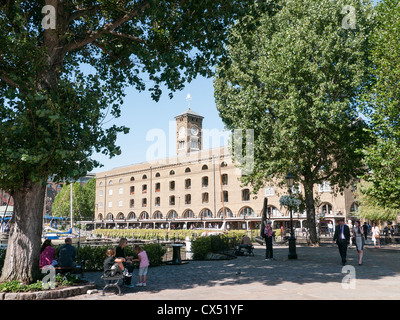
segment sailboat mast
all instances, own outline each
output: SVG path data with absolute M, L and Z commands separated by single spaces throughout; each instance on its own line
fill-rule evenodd
M 73 185 L 71 182 L 70 195 L 70 226 L 72 230 L 73 224 Z

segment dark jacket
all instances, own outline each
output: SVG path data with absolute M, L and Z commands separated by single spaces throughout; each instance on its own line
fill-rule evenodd
M 75 261 L 76 249 L 72 245 L 68 244 L 64 244 L 59 248 L 58 255 L 58 262 L 59 266 L 64 267 L 72 267 L 76 265 Z
M 340 238 L 341 226 L 339 225 L 338 224 L 335 228 L 335 232 L 334 234 L 333 241 L 336 241 L 337 245 Z M 345 224 L 344 226 L 343 233 L 345 237 L 345 239 L 348 245 L 350 242 L 350 231 L 349 227 Z

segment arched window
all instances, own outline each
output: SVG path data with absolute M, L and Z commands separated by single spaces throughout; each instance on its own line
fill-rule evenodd
M 212 211 L 208 209 L 204 209 L 200 212 L 200 216 L 204 218 L 211 218 L 213 217 L 212 212 Z
M 119 183 L 123 183 L 123 179 L 121 179 L 123 178 L 119 179 Z
M 225 207 L 225 217 L 233 217 L 233 214 L 231 210 L 230 209 Z M 221 218 L 223 218 L 224 212 L 223 208 L 221 208 L 218 213 L 218 217 Z
M 248 207 L 245 207 L 241 209 L 239 213 L 239 216 L 243 217 L 244 216 L 254 216 L 254 210 L 252 208 Z
M 112 185 L 113 183 L 113 181 L 111 180 L 109 180 L 109 185 Z
M 281 215 L 280 211 L 275 207 L 273 206 L 268 206 L 267 209 L 267 216 L 272 217 L 280 217 Z
M 143 180 L 147 179 L 147 175 L 143 175 L 142 178 Z
M 106 217 L 106 220 L 114 220 L 113 214 L 112 213 L 108 213 Z
M 130 179 L 130 181 L 135 181 L 135 178 L 132 176 Z
M 155 177 L 160 177 L 160 173 L 158 171 L 155 175 Z
M 100 213 L 98 216 L 98 220 L 103 220 L 103 215 Z
M 191 171 L 192 170 L 188 167 L 185 169 L 185 173 L 190 173 Z
M 130 212 L 128 215 L 128 216 L 127 220 L 132 220 L 136 219 L 136 216 L 134 212 Z
M 178 215 L 176 211 L 174 210 L 173 210 L 169 212 L 167 216 L 168 219 L 174 219 L 178 218 Z
M 176 174 L 175 173 L 174 169 L 173 171 L 172 169 L 169 174 L 172 175 Z
M 117 214 L 117 220 L 123 220 L 125 217 L 123 213 L 121 212 Z
M 221 167 L 226 167 L 227 165 L 228 164 L 224 161 L 221 163 Z
M 194 218 L 196 217 L 193 211 L 189 209 L 185 211 L 183 217 L 186 218 Z
M 320 213 L 324 216 L 329 215 L 327 214 L 332 214 L 332 205 L 329 203 L 323 203 L 320 207 Z
M 160 211 L 156 211 L 153 216 L 153 219 L 163 219 L 163 216 L 161 212 Z
M 203 165 L 202 168 L 202 170 L 207 170 L 208 168 L 208 166 L 207 165 Z
M 139 219 L 142 220 L 149 219 L 149 214 L 145 211 L 144 211 L 140 214 Z

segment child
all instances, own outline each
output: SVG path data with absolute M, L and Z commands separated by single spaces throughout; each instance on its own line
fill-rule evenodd
M 123 258 L 115 258 L 116 252 L 114 248 L 108 248 L 106 252 L 106 256 L 107 256 L 104 261 L 104 274 L 107 276 L 113 277 L 117 274 L 122 274 L 126 275 L 128 271 L 124 268 L 123 263 L 126 260 Z
M 134 261 L 138 261 L 140 262 L 139 267 L 139 282 L 136 286 L 146 286 L 146 277 L 149 264 L 148 256 L 147 256 L 146 252 L 142 248 L 137 245 L 135 245 L 134 249 L 138 256 L 138 259 L 132 260 Z M 142 280 L 142 275 L 143 277 L 143 283 Z

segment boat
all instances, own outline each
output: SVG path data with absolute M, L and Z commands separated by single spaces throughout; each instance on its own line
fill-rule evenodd
M 61 231 L 56 228 L 53 228 L 52 225 L 53 222 L 59 220 L 66 220 L 69 218 L 61 217 L 49 216 L 45 216 L 44 219 L 51 220 L 43 227 L 42 242 L 47 239 L 50 239 L 53 245 L 61 245 L 65 243 L 65 239 L 69 238 L 72 240 L 72 244 L 77 244 L 86 240 L 86 236 L 81 236 L 79 230 L 74 232 L 73 231 L 73 205 L 72 207 L 73 192 L 72 188 L 73 184 L 71 184 L 70 201 L 71 201 L 70 212 L 70 227 L 68 231 Z

